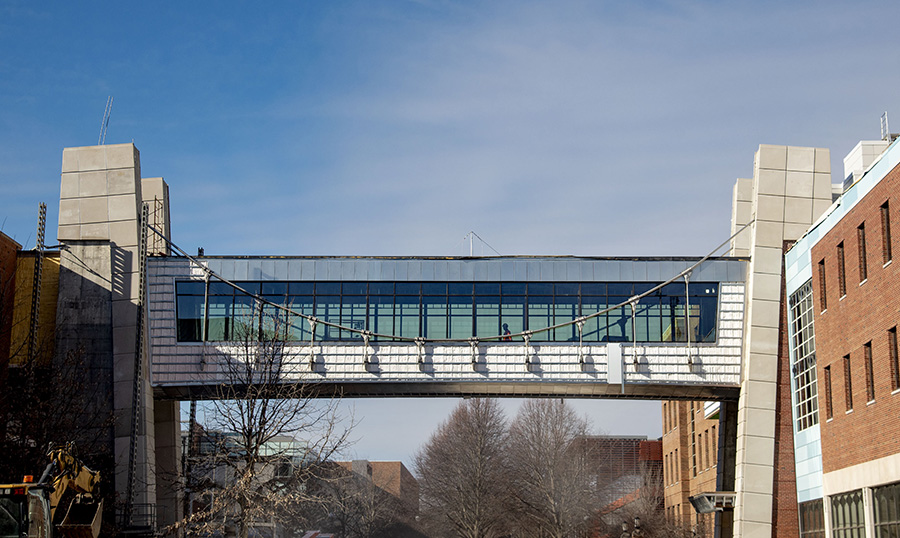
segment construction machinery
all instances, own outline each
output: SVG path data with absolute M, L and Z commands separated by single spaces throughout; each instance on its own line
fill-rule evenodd
M 100 475 L 83 464 L 74 454 L 74 444 L 68 443 L 62 447 L 51 446 L 48 453 L 50 462 L 37 482 L 28 474 L 21 483 L 9 484 L 0 484 L 0 538 L 98 538 L 102 514 L 102 501 L 99 494 Z M 63 498 L 72 500 L 66 502 L 65 517 L 57 526 L 53 523 Z

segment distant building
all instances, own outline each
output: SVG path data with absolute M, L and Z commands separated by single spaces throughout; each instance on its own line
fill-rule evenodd
M 646 518 L 657 513 L 661 514 L 663 509 L 662 486 L 662 442 L 658 440 L 649 440 L 644 436 L 590 436 L 576 440 L 582 443 L 594 460 L 592 471 L 601 490 L 602 497 L 599 515 L 604 522 L 615 527 L 622 521 L 631 521 L 636 514 Z
M 355 460 L 336 463 L 343 468 L 370 481 L 377 488 L 390 496 L 393 502 L 399 520 L 408 524 L 413 524 L 419 511 L 419 489 L 418 482 L 402 462 L 398 461 L 380 461 Z
M 705 405 L 701 402 L 668 401 L 663 403 L 663 433 L 662 442 L 666 517 L 670 523 L 687 528 L 697 527 L 703 529 L 704 536 L 714 536 L 714 517 L 710 514 L 697 514 L 690 503 L 689 498 L 698 493 L 716 491 L 719 414 L 719 404 Z

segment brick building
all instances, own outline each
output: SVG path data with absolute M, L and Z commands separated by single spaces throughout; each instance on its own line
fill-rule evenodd
M 663 403 L 663 428 L 662 447 L 663 453 L 665 510 L 668 522 L 688 528 L 702 528 L 705 536 L 713 536 L 714 519 L 707 514 L 696 514 L 688 498 L 703 492 L 716 491 L 719 408 L 718 404 L 705 405 L 701 402 L 670 401 Z
M 398 509 L 398 515 L 405 521 L 412 523 L 418 514 L 419 508 L 419 489 L 418 482 L 402 462 L 398 461 L 380 461 L 355 460 L 336 463 L 340 466 L 370 481 L 373 485 L 388 494 L 396 501 Z
M 802 536 L 890 536 L 900 532 L 900 446 L 896 441 L 900 408 L 900 383 L 896 333 L 900 315 L 900 279 L 893 259 L 897 254 L 896 230 L 900 229 L 900 148 L 896 142 L 860 142 L 845 160 L 844 191 L 826 214 L 786 254 L 787 295 L 790 308 L 790 340 L 794 396 L 792 402 L 798 476 L 797 486 Z

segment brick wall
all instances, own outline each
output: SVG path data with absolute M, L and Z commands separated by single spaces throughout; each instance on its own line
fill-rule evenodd
M 16 260 L 17 252 L 20 248 L 18 244 L 0 231 L 0 368 L 5 369 L 9 359 L 10 341 L 12 330 L 12 325 L 14 301 Z
M 697 524 L 705 528 L 706 536 L 712 536 L 714 518 L 710 515 L 700 515 L 696 513 L 689 501 L 689 496 L 716 490 L 716 482 L 719 420 L 705 418 L 704 402 L 668 401 L 663 404 L 663 436 L 662 441 L 665 493 L 665 510 L 669 521 L 689 528 Z M 693 436 L 691 432 L 691 418 L 692 414 L 694 419 Z
M 897 241 L 900 229 L 900 164 L 890 172 L 835 226 L 812 248 L 812 255 L 817 361 L 823 464 L 825 473 L 900 452 L 900 445 L 896 441 L 900 411 L 900 393 L 892 376 L 888 331 L 900 323 L 900 259 L 884 263 L 882 245 L 882 204 L 888 203 L 891 253 L 893 258 L 900 256 L 900 245 Z M 840 298 L 838 247 L 842 243 L 844 254 L 844 276 L 846 295 Z M 866 278 L 862 283 L 859 253 L 861 224 L 865 232 L 865 252 Z M 830 368 L 832 419 L 827 418 L 825 368 Z M 849 357 L 852 404 L 851 411 L 846 396 L 845 357 Z M 871 341 L 871 374 L 867 375 L 864 346 Z M 823 265 L 825 295 L 823 303 L 820 275 Z M 871 379 L 874 398 L 870 400 L 867 385 Z
M 791 538 L 799 537 L 799 520 L 794 452 L 792 419 L 791 376 L 789 349 L 789 324 L 787 320 L 787 310 L 785 272 L 782 267 L 780 311 L 779 315 L 777 389 L 775 415 L 775 440 L 773 494 L 772 537 Z M 789 249 L 793 242 L 785 242 L 783 248 L 785 252 Z

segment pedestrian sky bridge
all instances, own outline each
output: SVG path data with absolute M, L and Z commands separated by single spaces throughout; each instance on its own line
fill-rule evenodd
M 150 257 L 148 271 L 151 383 L 158 398 L 186 399 L 214 397 L 216 388 L 227 382 L 227 361 L 246 360 L 247 340 L 278 340 L 285 382 L 315 383 L 324 394 L 340 393 L 344 396 L 541 396 L 735 400 L 739 394 L 746 262 L 738 258 L 621 258 L 541 257 L 441 258 L 279 257 L 167 257 Z

